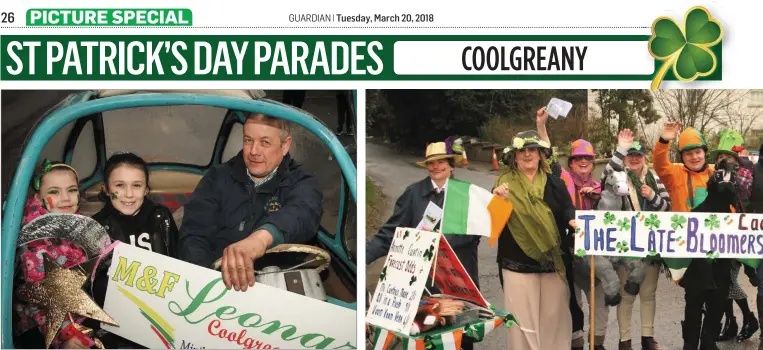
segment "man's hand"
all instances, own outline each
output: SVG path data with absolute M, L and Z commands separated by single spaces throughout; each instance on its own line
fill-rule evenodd
M 253 264 L 255 260 L 263 256 L 268 247 L 273 241 L 272 235 L 266 230 L 257 230 L 248 237 L 225 248 L 221 262 L 221 269 L 224 283 L 227 289 L 233 288 L 237 291 L 246 291 L 248 287 L 254 285 L 254 271 Z
M 668 122 L 664 124 L 661 135 L 662 139 L 667 140 L 665 141 L 670 141 L 676 138 L 680 129 L 680 125 L 681 126 L 679 122 Z
M 630 149 L 633 143 L 633 135 L 631 130 L 629 129 L 624 129 L 619 132 L 618 137 L 618 148 L 622 148 L 626 150 L 626 151 Z

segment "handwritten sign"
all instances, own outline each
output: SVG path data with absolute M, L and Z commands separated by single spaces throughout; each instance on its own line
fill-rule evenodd
M 119 323 L 119 327 L 104 325 L 104 329 L 152 349 L 196 349 L 213 348 L 268 349 L 273 348 L 356 349 L 356 311 L 341 307 L 259 283 L 245 292 L 225 289 L 220 272 L 194 265 L 125 244 L 119 244 L 114 250 L 104 310 Z
M 436 248 L 441 240 L 441 235 L 434 232 L 422 231 L 409 228 L 397 228 L 376 289 L 370 303 L 366 319 L 368 323 L 407 335 L 409 334 L 424 289 L 428 274 L 431 270 Z
M 435 283 L 443 294 L 452 296 L 464 299 L 476 304 L 488 308 L 489 304 L 484 298 L 463 266 L 457 257 L 446 239 L 441 239 L 440 242 L 436 259 Z
M 763 258 L 763 214 L 702 213 L 601 211 L 576 211 L 576 219 L 579 229 L 575 236 L 576 255 L 596 255 L 642 257 L 658 254 L 663 257 L 686 258 Z

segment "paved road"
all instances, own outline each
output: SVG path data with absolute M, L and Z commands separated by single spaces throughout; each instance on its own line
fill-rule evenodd
M 381 187 L 386 196 L 393 201 L 403 192 L 406 186 L 425 177 L 427 172 L 415 166 L 416 158 L 393 152 L 381 145 L 368 142 L 366 163 L 368 176 Z M 663 349 L 682 349 L 680 322 L 683 318 L 683 290 L 669 282 L 662 274 L 658 287 L 658 308 L 655 322 L 656 338 L 662 345 Z M 495 262 L 496 249 L 489 247 L 486 240 L 482 240 L 479 250 L 479 267 L 482 292 L 485 298 L 499 309 L 503 308 L 503 294 L 497 275 L 499 271 Z M 457 178 L 476 184 L 488 189 L 492 187 L 495 174 L 480 169 L 457 168 L 455 172 Z M 506 349 L 506 330 L 496 330 L 475 347 L 481 349 Z M 619 337 L 615 308 L 610 308 L 607 341 L 605 345 L 607 349 L 617 349 Z M 758 341 L 756 336 L 744 343 L 719 343 L 720 349 L 757 349 Z M 639 339 L 640 322 L 638 317 L 640 304 L 637 300 L 634 306 L 634 317 L 632 326 L 634 339 Z M 742 274 L 740 282 L 750 298 L 753 309 L 755 290 Z M 369 267 L 369 276 L 366 280 L 372 282 L 378 280 L 373 270 L 381 263 L 377 263 Z M 737 320 L 741 320 L 741 314 L 735 306 Z M 384 218 L 390 215 L 389 209 Z M 640 344 L 633 343 L 637 349 Z

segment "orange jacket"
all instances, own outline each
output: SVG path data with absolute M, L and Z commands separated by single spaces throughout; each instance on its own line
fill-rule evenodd
M 670 162 L 668 155 L 671 143 L 662 143 L 658 140 L 653 151 L 653 166 L 655 171 L 661 179 L 668 191 L 672 202 L 672 211 L 677 212 L 689 212 L 704 201 L 707 196 L 707 183 L 714 170 L 714 166 L 709 164 L 703 171 L 695 172 L 688 170 L 683 164 Z M 689 180 L 691 180 L 691 190 L 693 194 L 693 207 L 689 195 Z

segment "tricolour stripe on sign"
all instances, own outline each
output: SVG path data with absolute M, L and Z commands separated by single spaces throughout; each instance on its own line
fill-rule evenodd
M 425 342 L 423 338 L 415 339 L 415 340 L 407 337 L 403 339 L 403 349 L 408 350 L 425 350 Z
M 463 330 L 459 329 L 452 332 L 440 334 L 439 339 L 435 339 L 434 343 L 436 350 L 460 350 L 461 346 L 461 339 L 463 334 Z
M 374 350 L 386 350 L 394 337 L 393 333 L 381 328 L 377 328 L 377 332 L 375 336 L 374 343 Z

